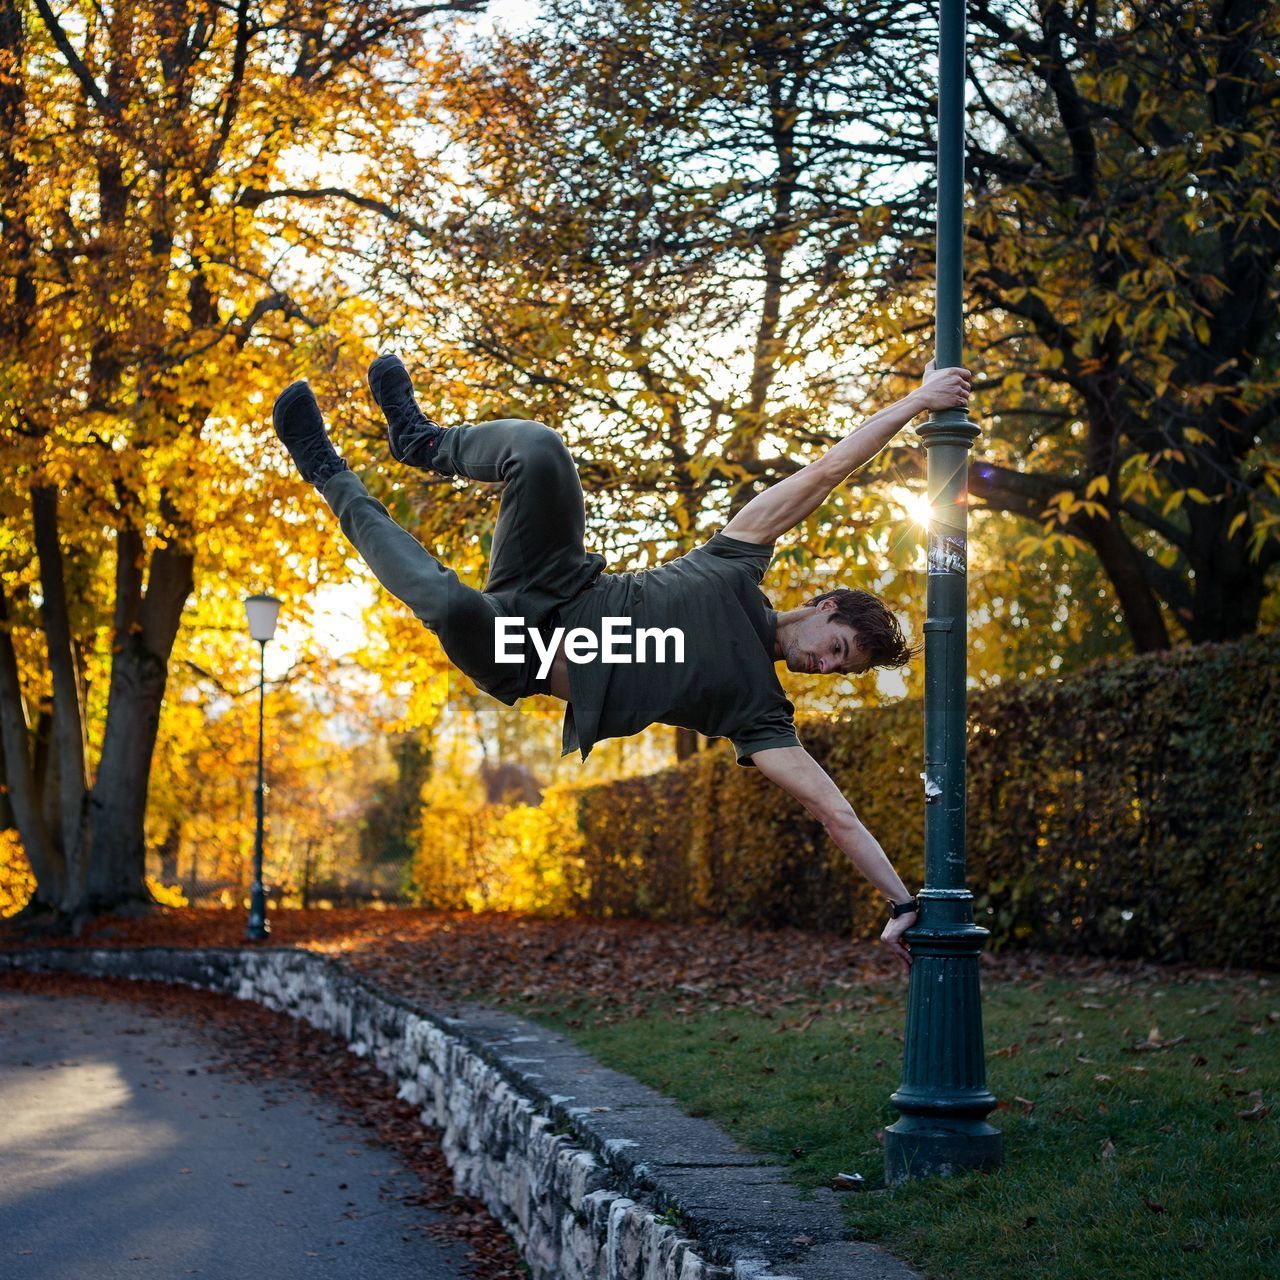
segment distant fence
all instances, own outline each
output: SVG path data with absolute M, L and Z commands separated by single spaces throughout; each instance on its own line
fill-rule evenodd
M 1277 966 L 1271 938 L 1280 927 L 1280 645 L 1268 635 L 1228 644 L 1198 646 L 1107 664 L 1060 679 L 1022 682 L 971 695 L 968 710 L 968 866 L 978 922 L 992 929 L 994 946 L 1014 944 L 1213 964 Z M 579 791 L 578 910 L 690 922 L 703 919 L 869 934 L 883 918 L 882 903 L 805 811 L 755 773 L 717 749 L 656 774 Z M 802 725 L 803 743 L 827 768 L 911 886 L 920 884 L 923 857 L 922 710 L 911 702 L 856 712 L 843 721 Z

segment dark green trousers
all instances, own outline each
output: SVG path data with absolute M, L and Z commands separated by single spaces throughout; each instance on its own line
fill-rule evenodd
M 526 627 L 553 624 L 557 608 L 591 584 L 605 567 L 604 557 L 584 551 L 585 507 L 576 465 L 560 434 L 543 424 L 523 419 L 504 419 L 447 429 L 432 468 L 441 474 L 503 484 L 484 590 L 469 587 L 394 521 L 383 504 L 372 497 L 354 471 L 340 471 L 323 486 L 323 497 L 339 519 L 342 531 L 381 583 L 435 633 L 451 662 L 471 678 L 479 688 L 509 705 L 531 693 L 545 692 L 545 680 L 537 680 L 538 657 L 526 636 L 524 664 L 495 663 L 495 618 L 524 617 Z

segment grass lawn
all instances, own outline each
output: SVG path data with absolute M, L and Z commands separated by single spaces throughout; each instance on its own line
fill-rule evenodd
M 990 1119 L 1004 1132 L 1005 1163 L 998 1172 L 884 1189 L 879 1130 L 896 1117 L 886 1101 L 899 1079 L 905 986 L 836 986 L 791 995 L 769 1010 L 743 1010 L 655 995 L 623 1016 L 600 1018 L 590 1001 L 556 998 L 519 1002 L 520 1011 L 567 1034 L 602 1060 L 664 1091 L 693 1113 L 710 1116 L 743 1143 L 790 1166 L 798 1185 L 825 1185 L 837 1171 L 861 1172 L 872 1189 L 847 1197 L 850 1225 L 933 1276 L 1068 1280 L 1112 1276 L 1168 1280 L 1172 1277 L 1253 1280 L 1280 1273 L 1280 1152 L 1273 1109 L 1280 1087 L 1280 987 L 1263 977 L 1186 977 L 1147 970 L 1110 979 L 1025 981 L 984 977 L 988 1081 L 1001 1103 Z

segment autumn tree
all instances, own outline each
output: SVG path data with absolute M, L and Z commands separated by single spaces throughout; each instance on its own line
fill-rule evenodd
M 407 865 L 412 853 L 412 842 L 423 804 L 422 792 L 431 772 L 432 752 L 431 741 L 422 730 L 412 733 L 402 733 L 390 737 L 387 744 L 392 768 L 375 786 L 365 809 L 360 835 L 360 847 L 363 860 L 371 865 L 395 867 Z
M 245 679 L 242 687 L 209 691 L 209 684 L 178 661 L 173 663 L 152 771 L 148 817 L 154 873 L 163 884 L 179 888 L 198 906 L 213 893 L 237 903 L 246 899 L 256 833 L 254 792 L 257 740 L 257 679 Z M 264 880 L 272 897 L 301 895 L 309 881 L 356 876 L 361 871 L 360 838 L 365 810 L 381 773 L 376 734 L 360 741 L 334 727 L 348 720 L 327 696 L 332 684 L 315 674 L 286 669 L 268 681 L 265 704 L 267 730 Z
M 883 84 L 898 74 L 899 42 L 913 43 L 917 7 L 866 1 L 852 5 L 614 0 L 551 0 L 528 31 L 455 45 L 424 77 L 421 115 L 451 139 L 457 158 L 425 196 L 411 258 L 384 266 L 411 298 L 399 323 L 427 347 L 417 364 L 425 400 L 443 421 L 516 412 L 552 421 L 567 434 L 588 491 L 595 535 L 618 567 L 652 565 L 695 544 L 764 483 L 796 469 L 848 427 L 852 370 L 834 338 L 865 306 L 866 284 L 852 264 L 880 214 L 877 192 L 897 163 L 851 144 L 860 131 L 884 132 Z M 488 374 L 483 383 L 461 386 L 449 366 L 463 350 Z M 454 520 L 453 506 L 425 515 L 432 534 Z M 850 545 L 836 528 L 827 549 Z
M 899 234 L 930 200 L 933 37 L 925 7 L 710 4 L 549 6 L 531 32 L 458 49 L 429 84 L 424 116 L 434 110 L 465 158 L 465 176 L 452 188 L 443 174 L 420 221 L 432 233 L 396 271 L 423 301 L 401 321 L 407 332 L 429 335 L 418 366 L 425 396 L 442 419 L 491 412 L 541 413 L 567 433 L 586 483 L 594 530 L 620 564 L 651 565 L 692 545 L 760 488 L 803 465 L 852 426 L 855 415 L 918 378 L 929 333 L 885 363 L 882 322 L 902 309 L 882 296 L 879 275 Z M 838 494 L 783 548 L 769 587 L 784 608 L 836 583 L 872 588 L 905 610 L 921 604 L 913 563 L 922 536 L 903 485 L 922 486 L 922 457 L 896 454 Z M 1029 670 L 1047 662 L 1061 601 L 1055 584 L 1019 583 L 1011 554 L 986 557 L 1008 567 L 989 578 L 994 671 L 1014 594 L 1023 594 L 1011 625 L 1030 623 Z M 1113 624 L 1080 593 L 1063 641 L 1088 635 L 1110 645 Z M 449 371 L 463 347 L 477 356 L 488 381 L 463 387 Z M 429 528 L 459 527 L 453 506 L 441 506 Z M 678 756 L 694 749 L 693 735 L 675 731 Z
M 916 372 L 931 332 L 934 13 L 929 6 L 804 5 L 766 0 L 653 5 L 606 0 L 586 6 L 551 3 L 533 30 L 443 63 L 437 98 L 470 164 L 440 238 L 449 255 L 436 332 L 457 332 L 571 433 L 618 552 L 650 564 L 692 540 L 706 523 L 838 438 L 856 374 Z M 1118 610 L 1137 649 L 1167 645 L 1171 618 L 1191 640 L 1228 638 L 1256 628 L 1277 554 L 1276 393 L 1276 8 L 1260 4 L 1045 4 L 972 5 L 968 357 L 985 375 L 978 410 L 991 416 L 970 479 L 976 500 L 1014 520 L 987 526 L 1023 567 L 1023 591 L 1039 596 L 1073 554 L 1101 566 L 1113 598 L 1101 604 L 1090 589 L 1077 630 Z M 805 531 L 815 564 L 857 560 L 884 505 L 884 493 L 861 489 Z M 891 449 L 868 476 L 918 483 L 921 451 Z
M 6 790 L 37 885 L 33 907 L 67 915 L 145 899 L 144 822 L 151 764 L 174 644 L 198 578 L 218 591 L 220 573 L 292 587 L 297 598 L 313 578 L 322 540 L 296 510 L 297 482 L 262 422 L 273 394 L 309 360 L 355 377 L 359 350 L 349 337 L 372 309 L 352 294 L 337 264 L 372 238 L 359 219 L 380 217 L 410 177 L 382 164 L 384 142 L 403 119 L 397 85 L 426 56 L 432 15 L 476 7 L 475 0 L 393 7 L 361 0 L 102 3 L 0 0 L 0 181 L 3 183 L 0 311 L 0 453 L 10 480 L 0 497 L 0 700 Z M 326 166 L 343 168 L 362 203 L 316 204 L 316 178 Z M 234 581 L 220 580 L 226 598 L 240 595 Z
M 1086 547 L 1102 564 L 1137 650 L 1166 648 L 1176 627 L 1192 642 L 1235 638 L 1255 631 L 1280 553 L 1280 362 L 1276 321 L 1280 262 L 1280 10 L 1266 3 L 1070 3 L 1054 0 L 1033 3 L 971 2 L 968 270 L 970 360 L 988 379 L 978 402 L 991 413 L 991 434 L 971 468 L 971 490 L 988 508 L 1017 516 L 1025 532 L 1020 551 L 1034 571 L 1056 574 L 1055 561 Z M 928 328 L 930 316 L 901 306 L 932 279 L 928 203 L 900 208 L 901 243 L 890 247 L 883 272 L 893 328 L 905 336 Z
M 446 131 L 459 151 L 456 182 L 435 189 L 416 257 L 419 309 L 411 319 L 435 339 L 467 347 L 487 360 L 492 383 L 471 397 L 470 409 L 517 390 L 527 408 L 565 426 L 592 493 L 606 492 L 614 548 L 638 563 L 655 563 L 674 548 L 686 549 L 710 516 L 749 498 L 754 482 L 800 465 L 777 452 L 779 437 L 801 444 L 825 443 L 848 383 L 831 335 L 859 309 L 862 286 L 843 261 L 864 240 L 873 193 L 889 164 L 849 145 L 852 130 L 877 127 L 881 86 L 893 72 L 893 39 L 909 39 L 914 7 L 873 3 L 849 5 L 706 3 L 550 0 L 529 31 L 457 46 L 424 81 L 423 115 Z M 456 406 L 445 359 L 424 362 L 424 380 L 446 415 Z

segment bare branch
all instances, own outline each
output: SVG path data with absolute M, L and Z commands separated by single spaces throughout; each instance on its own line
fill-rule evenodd
M 34 0 L 35 5 L 56 46 L 62 54 L 69 68 L 77 78 L 92 102 L 96 105 L 103 116 L 114 123 L 118 123 L 120 119 L 118 104 L 114 103 L 97 83 L 90 71 L 75 50 L 53 11 L 46 0 Z

